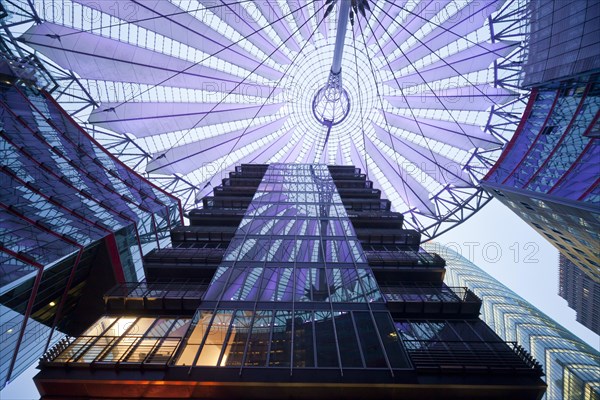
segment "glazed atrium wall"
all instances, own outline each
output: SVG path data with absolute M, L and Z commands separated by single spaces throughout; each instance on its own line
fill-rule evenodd
M 106 314 L 79 337 L 62 341 L 44 356 L 35 380 L 43 398 L 78 396 L 133 398 L 157 396 L 163 398 L 358 398 L 373 397 L 495 399 L 539 399 L 544 391 L 540 367 L 516 342 L 504 342 L 478 318 L 481 300 L 465 287 L 449 287 L 443 284 L 445 261 L 437 255 L 420 250 L 420 233 L 402 228 L 403 214 L 390 211 L 390 204 L 358 168 L 306 164 L 275 164 L 267 165 L 242 165 L 202 200 L 203 208 L 189 212 L 190 225 L 171 230 L 172 247 L 156 250 L 145 257 L 147 282 L 119 284 L 105 295 Z
M 49 348 L 66 335 L 77 335 L 103 313 L 102 294 L 117 282 L 144 280 L 142 257 L 152 249 L 166 245 L 169 240 L 169 230 L 182 223 L 180 206 L 177 199 L 140 177 L 100 146 L 69 117 L 44 88 L 52 88 L 52 78 L 44 74 L 35 58 L 21 58 L 11 55 L 9 48 L 3 47 L 0 61 L 0 237 L 0 388 L 30 366 Z

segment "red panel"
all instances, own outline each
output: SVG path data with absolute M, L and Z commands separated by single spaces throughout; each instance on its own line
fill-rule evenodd
M 115 236 L 113 232 L 105 237 L 105 242 L 111 263 L 115 276 L 117 283 L 124 283 L 125 279 L 123 269 L 120 258 Z

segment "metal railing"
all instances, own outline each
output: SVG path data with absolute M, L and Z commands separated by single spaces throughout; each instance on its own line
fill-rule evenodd
M 380 285 L 380 290 L 387 301 L 396 302 L 466 302 L 481 303 L 481 300 L 471 291 L 466 287 L 446 287 L 448 286 L 438 287 L 428 286 L 422 287 L 400 286 L 390 286 Z
M 122 283 L 115 286 L 104 295 L 104 300 L 107 308 L 114 310 L 125 309 L 166 309 L 193 310 L 198 306 L 208 287 L 208 283 L 204 284 L 200 283 Z
M 418 268 L 427 267 L 444 267 L 446 262 L 438 255 L 434 253 L 427 253 L 418 251 L 390 250 L 364 250 L 365 255 L 370 265 L 375 266 L 402 266 Z
M 416 369 L 426 370 L 431 369 L 437 370 L 442 369 L 467 370 L 471 372 L 476 370 L 487 371 L 503 371 L 509 373 L 522 373 L 543 375 L 542 367 L 528 352 L 515 342 L 491 341 L 452 341 L 430 340 L 402 340 Z
M 68 365 L 79 366 L 102 366 L 128 364 L 137 365 L 141 364 L 162 367 L 166 366 L 171 362 L 174 355 L 183 338 L 179 337 L 135 336 L 81 336 L 73 340 L 61 341 L 42 356 L 40 360 L 41 364 L 47 366 L 63 366 Z

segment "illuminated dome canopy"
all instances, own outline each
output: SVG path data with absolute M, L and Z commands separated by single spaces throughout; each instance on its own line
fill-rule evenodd
M 129 165 L 181 198 L 185 209 L 195 208 L 197 199 L 211 191 L 236 164 L 284 162 L 343 164 L 358 165 L 391 202 L 394 210 L 405 213 L 406 223 L 430 238 L 463 221 L 490 198 L 476 185 L 496 160 L 519 121 L 526 93 L 518 89 L 526 19 L 524 1 L 381 1 L 369 0 L 369 9 L 352 17 L 346 33 L 342 70 L 345 106 L 337 123 L 329 127 L 322 117 L 327 111 L 315 104 L 318 92 L 328 80 L 334 51 L 339 5 L 325 18 L 326 0 L 305 1 L 161 0 L 59 0 L 19 4 L 21 9 L 11 10 L 22 19 L 13 27 L 25 49 L 35 50 L 59 84 L 53 95 L 97 140 Z

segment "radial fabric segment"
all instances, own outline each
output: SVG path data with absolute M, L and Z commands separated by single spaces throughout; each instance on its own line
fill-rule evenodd
M 163 0 L 122 0 L 114 2 L 86 0 L 49 0 L 30 2 L 22 0 L 18 16 L 25 25 L 27 17 L 22 10 L 30 10 L 32 22 L 19 32 L 23 49 L 34 49 L 48 66 L 65 72 L 54 95 L 96 139 L 130 166 L 181 198 L 185 209 L 197 207 L 196 201 L 218 184 L 235 165 L 242 163 L 316 163 L 357 165 L 391 201 L 393 210 L 406 214 L 405 222 L 431 239 L 466 219 L 490 198 L 477 184 L 492 166 L 520 119 L 527 93 L 519 88 L 527 20 L 525 0 L 467 1 L 431 0 L 414 1 L 370 0 L 368 13 L 352 15 L 346 34 L 341 79 L 349 100 L 345 118 L 333 126 L 317 118 L 312 104 L 316 94 L 328 81 L 334 52 L 339 2 L 325 18 L 326 0 L 303 1 Z

